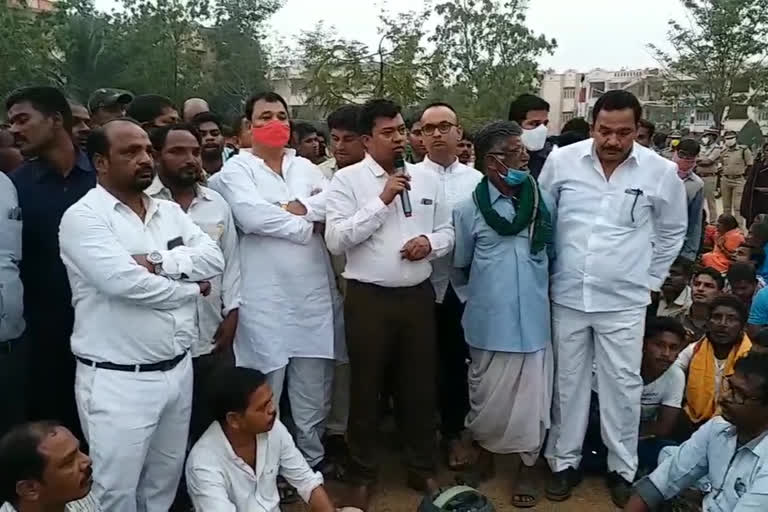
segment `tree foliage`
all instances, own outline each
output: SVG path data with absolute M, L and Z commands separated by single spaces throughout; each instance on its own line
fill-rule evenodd
M 536 89 L 537 58 L 555 49 L 555 41 L 532 33 L 525 25 L 525 11 L 527 4 L 521 0 L 444 0 L 433 7 L 428 4 L 423 11 L 410 11 L 393 17 L 384 11 L 380 16 L 381 45 L 373 49 L 360 42 L 340 38 L 333 29 L 320 25 L 312 31 L 304 33 L 299 42 L 299 63 L 307 72 L 306 92 L 308 101 L 326 109 L 376 96 L 390 97 L 409 108 L 432 99 L 450 100 L 470 124 L 502 116 L 511 97 L 519 93 Z M 433 25 L 437 27 L 431 31 L 426 28 Z
M 668 39 L 673 51 L 667 51 L 654 45 L 650 45 L 670 81 L 670 89 L 679 94 L 683 92 L 687 103 L 696 108 L 713 113 L 716 126 L 722 126 L 732 105 L 759 105 L 765 102 L 768 89 L 768 68 L 765 63 L 768 56 L 768 0 L 682 0 L 687 14 L 685 21 L 669 20 Z
M 92 90 L 101 87 L 116 87 L 128 89 L 137 94 L 152 92 L 168 96 L 177 102 L 194 95 L 208 98 L 214 108 L 223 113 L 241 112 L 243 98 L 256 89 L 265 87 L 267 60 L 261 44 L 263 22 L 282 4 L 278 0 L 122 0 L 121 8 L 110 13 L 96 11 L 93 0 L 59 0 L 53 12 L 35 14 L 28 10 L 8 6 L 7 2 L 0 0 L 0 22 L 4 28 L 0 33 L 0 70 L 0 94 L 4 95 L 14 88 L 32 83 L 48 83 L 61 87 L 75 100 L 85 101 Z

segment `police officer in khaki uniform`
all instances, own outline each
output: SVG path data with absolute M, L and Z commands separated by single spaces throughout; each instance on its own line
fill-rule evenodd
M 675 154 L 677 145 L 679 144 L 682 137 L 681 132 L 677 130 L 672 131 L 667 139 L 667 147 L 661 152 L 661 156 L 670 160 L 672 160 Z
M 725 146 L 721 154 L 722 168 L 722 175 L 720 188 L 722 196 L 724 213 L 734 215 L 742 228 L 745 227 L 745 220 L 740 214 L 739 210 L 746 180 L 745 176 L 748 170 L 754 163 L 754 159 L 749 147 L 738 144 L 736 131 L 728 131 L 725 135 Z
M 718 166 L 720 162 L 721 150 L 717 140 L 719 134 L 717 130 L 707 130 L 700 140 L 701 150 L 696 163 L 696 174 L 701 178 L 704 183 L 704 195 L 707 203 L 708 219 L 713 220 L 718 217 L 716 198 L 718 175 Z

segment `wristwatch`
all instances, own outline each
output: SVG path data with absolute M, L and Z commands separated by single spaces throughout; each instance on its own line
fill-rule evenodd
M 155 273 L 159 274 L 162 270 L 163 256 L 159 251 L 151 251 L 147 256 L 147 261 L 153 265 L 155 269 Z

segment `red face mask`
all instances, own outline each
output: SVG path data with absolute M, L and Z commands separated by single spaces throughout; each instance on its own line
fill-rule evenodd
M 290 136 L 290 127 L 279 120 L 272 120 L 261 126 L 252 128 L 252 135 L 253 143 L 275 148 L 283 147 L 288 143 Z

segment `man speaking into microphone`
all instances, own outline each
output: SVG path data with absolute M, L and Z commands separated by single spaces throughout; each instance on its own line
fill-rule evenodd
M 455 240 L 450 208 L 446 202 L 436 173 L 421 171 L 410 174 L 408 164 L 401 163 L 408 133 L 399 106 L 389 100 L 375 99 L 362 106 L 359 117 L 360 131 L 367 153 L 364 160 L 337 172 L 327 192 L 326 243 L 332 254 L 346 254 L 345 277 L 348 283 L 345 305 L 346 332 L 351 370 L 351 399 L 348 437 L 350 452 L 349 481 L 359 485 L 359 497 L 365 502 L 377 474 L 378 398 L 384 378 L 392 380 L 407 454 L 408 485 L 420 491 L 434 485 L 435 459 L 434 447 L 436 394 L 435 386 L 436 356 L 433 304 L 434 292 L 429 280 L 432 271 L 431 260 L 450 253 Z M 406 215 L 409 201 L 411 213 Z

